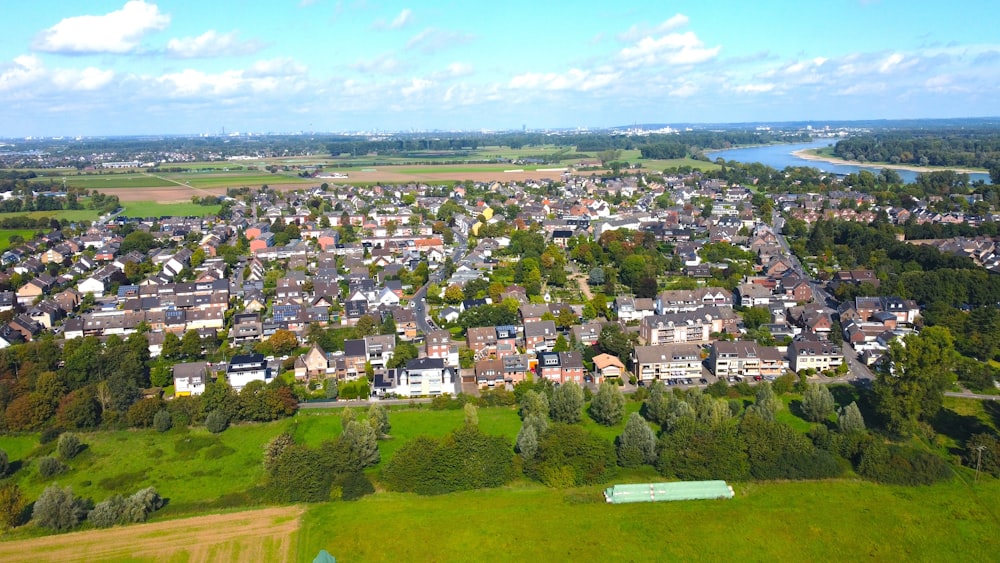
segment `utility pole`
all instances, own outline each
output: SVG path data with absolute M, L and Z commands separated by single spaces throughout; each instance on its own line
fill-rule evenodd
M 986 446 L 984 445 L 980 445 L 975 448 L 977 451 L 977 462 L 976 471 L 975 482 L 978 482 L 978 479 L 980 471 L 981 463 L 981 459 L 982 453 Z

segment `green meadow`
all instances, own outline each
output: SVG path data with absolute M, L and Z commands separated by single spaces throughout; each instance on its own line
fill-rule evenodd
M 222 205 L 202 205 L 189 202 L 175 203 L 162 203 L 154 201 L 132 201 L 121 203 L 124 210 L 122 215 L 129 217 L 161 217 L 166 216 L 189 217 L 202 217 L 206 215 L 216 216 Z
M 35 231 L 34 229 L 7 229 L 3 230 L 0 230 L 0 253 L 11 246 L 10 239 L 14 236 L 19 236 L 26 241 L 30 240 L 34 237 Z

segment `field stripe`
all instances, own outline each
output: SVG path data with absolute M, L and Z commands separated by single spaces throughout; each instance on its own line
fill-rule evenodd
M 239 554 L 239 559 L 274 562 L 289 562 L 294 558 L 302 508 L 293 506 L 196 517 L 100 530 L 94 530 L 0 543 L 0 561 L 112 561 L 116 560 L 183 561 L 193 562 L 229 560 Z

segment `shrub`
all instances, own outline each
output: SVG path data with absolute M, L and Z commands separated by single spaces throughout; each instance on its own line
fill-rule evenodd
M 46 444 L 55 441 L 62 433 L 62 429 L 52 427 L 54 428 L 48 428 L 42 431 L 39 440 L 40 444 Z
M 331 488 L 335 474 L 329 457 L 305 446 L 293 444 L 285 448 L 271 465 L 268 478 L 268 490 L 271 497 L 278 502 L 321 502 L 329 500 Z
M 143 522 L 147 519 L 149 515 L 163 506 L 164 502 L 154 487 L 147 487 L 136 492 L 125 501 L 122 519 L 123 523 L 134 523 Z
M 581 387 L 574 382 L 571 381 L 563 384 L 554 391 L 550 403 L 550 416 L 553 421 L 571 424 L 580 422 L 584 401 L 583 393 Z
M 290 433 L 286 432 L 276 436 L 264 446 L 263 462 L 265 471 L 271 471 L 275 463 L 284 451 L 289 447 L 295 444 L 294 439 Z
M 217 409 L 210 412 L 206 418 L 205 421 L 206 428 L 212 433 L 217 434 L 226 430 L 228 426 L 229 422 L 228 418 L 223 411 Z
M 324 382 L 324 397 L 329 400 L 334 400 L 338 398 L 338 387 L 337 383 L 335 379 L 325 379 Z
M 513 454 L 510 443 L 504 437 L 484 435 L 476 426 L 464 426 L 439 440 L 427 437 L 419 437 L 403 446 L 393 457 L 383 471 L 383 479 L 392 490 L 414 492 L 425 495 L 441 494 L 455 491 L 497 487 L 507 483 L 513 478 Z
M 532 460 L 525 460 L 525 473 L 534 478 L 547 484 L 571 482 L 573 486 L 602 483 L 613 477 L 616 467 L 616 453 L 613 444 L 588 432 L 579 426 L 564 424 L 553 424 L 539 441 L 538 451 Z M 568 480 L 567 475 L 573 477 Z
M 624 467 L 637 467 L 643 464 L 653 464 L 656 460 L 656 437 L 653 431 L 639 413 L 632 413 L 629 417 L 623 432 L 616 440 L 617 451 L 619 464 Z
M 61 473 L 66 470 L 66 466 L 54 457 L 47 456 L 39 459 L 38 461 L 39 473 L 42 477 L 47 479 Z
M 375 492 L 374 486 L 368 477 L 362 472 L 358 471 L 348 473 L 341 479 L 340 484 L 342 491 L 342 500 L 349 501 L 357 500 L 367 495 Z
M 389 437 L 389 432 L 392 428 L 388 418 L 388 414 L 385 408 L 381 404 L 373 403 L 369 409 L 367 418 L 368 422 L 375 431 L 377 438 L 381 440 Z
M 67 433 L 60 436 L 58 443 L 57 450 L 60 457 L 64 460 L 69 460 L 75 457 L 82 450 L 83 446 L 78 437 L 74 434 Z
M 954 474 L 946 461 L 931 453 L 894 445 L 889 446 L 877 441 L 871 441 L 861 454 L 857 470 L 862 477 L 879 482 L 902 485 L 927 485 L 950 478 Z
M 8 455 L 4 450 L 0 449 L 0 478 L 4 477 L 8 471 L 10 467 Z
M 145 398 L 133 404 L 128 410 L 126 417 L 129 426 L 141 428 L 147 428 L 153 426 L 155 414 L 164 408 L 163 401 L 158 398 Z
M 120 523 L 125 506 L 125 498 L 119 494 L 115 494 L 99 503 L 89 513 L 87 518 L 96 528 L 108 528 Z
M 171 429 L 173 424 L 172 418 L 169 412 L 164 409 L 159 410 L 153 418 L 153 426 L 155 430 L 162 433 Z
M 27 505 L 27 500 L 17 484 L 10 482 L 0 484 L 0 532 L 6 531 L 20 524 L 22 520 L 22 515 Z
M 42 493 L 34 505 L 32 516 L 38 526 L 58 531 L 68 530 L 78 525 L 87 513 L 87 506 L 82 500 L 74 497 L 71 487 L 64 488 L 57 485 L 50 485 Z

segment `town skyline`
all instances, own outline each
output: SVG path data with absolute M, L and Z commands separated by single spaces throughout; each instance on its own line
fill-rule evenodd
M 438 6 L 416 2 L 345 2 L 293 0 L 262 10 L 235 3 L 156 2 L 111 0 L 88 3 L 85 7 L 53 1 L 10 7 L 10 21 L 19 21 L 0 44 L 1 137 L 134 135 L 245 132 L 564 129 L 613 127 L 633 123 L 725 123 L 976 117 L 996 114 L 988 95 L 1000 85 L 1000 44 L 992 39 L 990 24 L 999 7 L 971 0 L 944 11 L 931 4 L 847 0 L 815 7 L 764 1 L 748 13 L 733 4 L 706 6 L 680 1 L 663 8 L 627 2 L 614 8 L 593 2 L 547 7 L 515 2 L 490 12 L 473 5 Z

